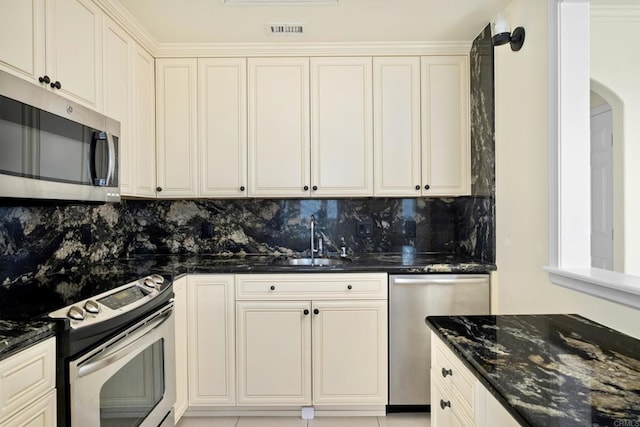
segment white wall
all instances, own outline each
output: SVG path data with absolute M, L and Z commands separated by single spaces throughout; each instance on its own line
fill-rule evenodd
M 640 338 L 640 311 L 562 288 L 551 284 L 542 268 L 548 262 L 548 213 L 547 71 L 547 2 L 543 0 L 513 0 L 505 11 L 512 27 L 523 26 L 526 30 L 526 40 L 521 52 L 512 52 L 508 46 L 496 47 L 495 54 L 496 103 L 496 174 L 497 264 L 498 268 L 494 310 L 498 313 L 577 313 L 621 331 Z

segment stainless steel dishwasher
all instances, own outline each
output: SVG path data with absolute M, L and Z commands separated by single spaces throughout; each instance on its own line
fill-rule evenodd
M 419 275 L 389 275 L 389 411 L 408 410 L 423 410 L 430 402 L 430 373 L 431 357 L 430 330 L 425 321 L 425 316 L 438 315 L 490 314 L 490 283 L 488 274 L 423 274 Z

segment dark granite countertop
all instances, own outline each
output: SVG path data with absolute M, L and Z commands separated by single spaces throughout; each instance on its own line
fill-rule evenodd
M 344 265 L 327 267 L 282 266 L 274 263 L 281 256 L 262 254 L 196 255 L 147 255 L 96 264 L 84 269 L 75 268 L 39 277 L 25 276 L 0 286 L 0 359 L 30 344 L 36 340 L 53 334 L 54 325 L 41 321 L 47 313 L 138 279 L 152 273 L 168 274 L 177 277 L 184 274 L 233 273 L 293 273 L 312 272 L 316 273 L 357 272 L 420 273 L 440 272 L 445 273 L 484 273 L 495 270 L 495 265 L 479 263 L 447 254 L 420 254 L 379 253 L 354 255 Z
M 35 320 L 31 321 L 0 320 L 0 360 L 12 355 L 21 350 L 31 345 L 54 335 L 55 333 L 55 324 L 52 322 Z
M 577 315 L 502 315 L 498 316 L 433 316 L 427 318 L 427 323 L 448 345 L 487 388 L 522 425 L 546 427 L 591 426 L 640 426 L 640 341 Z

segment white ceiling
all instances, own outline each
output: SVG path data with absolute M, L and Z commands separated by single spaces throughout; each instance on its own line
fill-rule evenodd
M 492 15 L 504 9 L 511 0 L 339 0 L 338 5 L 298 5 L 294 6 L 236 5 L 226 5 L 220 0 L 117 0 L 144 26 L 159 43 L 267 43 L 290 42 L 320 43 L 343 42 L 425 42 L 472 41 L 489 22 Z M 306 24 L 306 34 L 301 36 L 268 36 L 264 26 L 271 23 Z

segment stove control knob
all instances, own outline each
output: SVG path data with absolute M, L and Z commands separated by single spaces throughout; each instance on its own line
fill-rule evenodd
M 92 314 L 97 314 L 101 311 L 101 307 L 100 306 L 97 302 L 92 300 L 88 300 L 84 305 L 84 309 L 88 312 Z
M 163 283 L 164 283 L 164 277 L 158 274 L 154 274 L 150 276 L 152 280 L 153 280 L 159 285 Z
M 152 277 L 146 277 L 143 281 L 143 285 L 148 288 L 155 289 L 157 289 L 159 285 L 157 283 Z
M 81 308 L 76 306 L 72 306 L 67 313 L 68 317 L 74 320 L 78 320 L 79 321 L 84 320 L 85 316 L 85 311 Z

